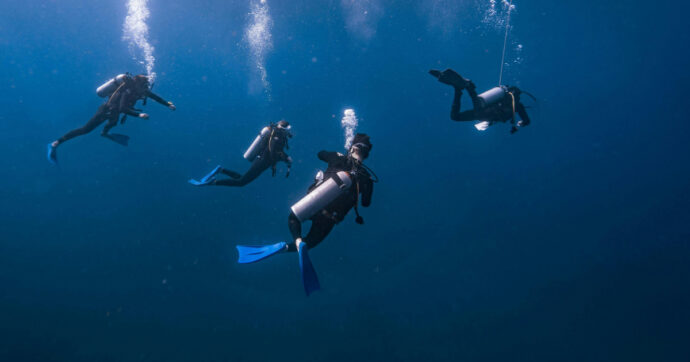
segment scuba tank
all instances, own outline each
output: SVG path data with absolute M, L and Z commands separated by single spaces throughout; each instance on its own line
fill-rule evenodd
M 125 80 L 128 76 L 128 74 L 120 74 L 115 77 L 109 80 L 101 86 L 97 88 L 96 92 L 99 97 L 108 97 L 114 93 L 117 89 Z
M 255 159 L 261 150 L 261 146 L 263 145 L 264 141 L 270 137 L 271 129 L 267 126 L 262 129 L 260 133 L 255 139 L 249 147 L 244 154 L 244 158 L 251 162 Z
M 310 218 L 344 193 L 351 187 L 353 183 L 352 179 L 348 173 L 344 171 L 339 171 L 334 177 L 330 178 L 323 182 L 315 188 L 303 198 L 291 207 L 292 211 L 298 219 L 302 222 Z
M 504 86 L 497 86 L 482 93 L 477 97 L 481 100 L 483 108 L 489 105 L 494 104 L 504 99 L 508 91 Z

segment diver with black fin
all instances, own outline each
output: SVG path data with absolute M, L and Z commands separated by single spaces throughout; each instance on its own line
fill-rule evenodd
M 98 88 L 96 93 L 101 97 L 107 97 L 107 101 L 99 107 L 97 112 L 84 126 L 70 131 L 47 146 L 47 155 L 50 162 L 57 164 L 57 147 L 63 143 L 75 137 L 87 134 L 106 121 L 107 122 L 100 135 L 126 147 L 129 140 L 129 136 L 118 134 L 110 134 L 109 130 L 117 125 L 120 114 L 124 114 L 119 123 L 124 123 L 127 115 L 144 119 L 148 119 L 149 115 L 134 108 L 137 101 L 143 99 L 150 98 L 172 110 L 176 109 L 173 103 L 165 100 L 151 91 L 148 78 L 145 74 L 133 76 L 128 73 L 116 76 Z
M 432 70 L 428 72 L 442 83 L 453 86 L 455 91 L 451 111 L 450 118 L 455 121 L 479 121 L 474 127 L 482 132 L 495 123 L 511 121 L 511 134 L 517 132 L 519 127 L 524 127 L 530 124 L 530 119 L 526 111 L 526 107 L 519 101 L 522 93 L 526 94 L 534 99 L 532 95 L 514 86 L 498 86 L 480 94 L 476 94 L 476 87 L 472 81 L 463 77 L 452 69 L 447 69 L 443 71 Z M 462 89 L 466 89 L 472 100 L 473 106 L 472 110 L 460 112 Z M 516 122 L 515 116 L 516 112 L 520 117 L 520 121 Z
M 285 152 L 285 149 L 289 149 L 288 140 L 292 135 L 290 132 L 291 126 L 287 121 L 282 120 L 277 123 L 264 127 L 244 154 L 244 158 L 253 163 L 248 171 L 243 175 L 231 170 L 228 170 L 219 165 L 200 180 L 192 179 L 188 180 L 189 183 L 196 186 L 225 186 L 242 187 L 254 180 L 266 170 L 272 168 L 272 175 L 275 176 L 278 162 L 285 162 L 287 165 L 286 177 L 289 177 L 291 168 L 292 160 Z M 229 178 L 220 180 L 215 177 L 220 173 L 230 177 Z
M 361 196 L 361 206 L 370 207 L 373 191 L 373 184 L 378 181 L 375 175 L 363 162 L 369 155 L 372 145 L 368 135 L 359 133 L 354 136 L 353 144 L 346 156 L 337 152 L 319 151 L 318 158 L 328 164 L 326 171 L 318 174 L 313 184 L 309 187 L 307 195 L 291 207 L 291 212 L 288 218 L 288 224 L 294 242 L 290 243 L 283 242 L 271 245 L 257 247 L 245 246 L 237 246 L 239 254 L 239 263 L 253 263 L 283 251 L 298 252 L 302 281 L 307 295 L 320 289 L 318 278 L 308 255 L 308 251 L 322 242 L 329 234 L 335 225 L 341 222 L 352 208 L 356 209 L 356 223 L 363 224 L 364 220 L 359 214 L 358 206 Z M 312 220 L 311 227 L 307 235 L 302 239 L 302 222 Z

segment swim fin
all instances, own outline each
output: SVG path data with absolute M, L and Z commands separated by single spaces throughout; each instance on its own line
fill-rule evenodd
M 299 263 L 301 275 L 305 291 L 308 297 L 312 293 L 316 291 L 320 290 L 320 286 L 317 275 L 314 268 L 308 255 L 308 246 L 304 243 L 299 244 Z
M 450 68 L 443 71 L 435 70 L 430 70 L 429 73 L 433 76 L 437 78 L 440 82 L 446 84 L 451 85 L 458 89 L 463 89 L 467 87 L 469 83 L 469 80 L 464 78 L 459 74 Z
M 220 172 L 221 172 L 222 168 L 220 165 L 218 165 L 208 174 L 201 179 L 201 183 L 206 183 L 217 174 Z
M 433 69 L 431 70 L 429 70 L 429 74 L 430 74 L 436 78 L 440 78 L 441 74 L 442 74 L 441 71 Z
M 284 242 L 280 242 L 275 244 L 263 246 L 247 246 L 237 245 L 236 247 L 239 253 L 238 263 L 243 264 L 252 263 L 260 261 L 278 253 L 287 250 L 287 244 Z
M 205 186 L 211 184 L 215 181 L 215 178 L 212 178 L 205 181 L 200 181 L 193 179 L 189 179 L 188 182 L 189 183 L 195 186 Z
M 47 158 L 53 165 L 57 165 L 57 151 L 55 146 L 54 148 L 50 142 L 47 146 Z
M 128 144 L 130 137 L 126 135 L 113 133 L 114 134 L 104 134 L 103 136 L 123 146 L 128 146 Z

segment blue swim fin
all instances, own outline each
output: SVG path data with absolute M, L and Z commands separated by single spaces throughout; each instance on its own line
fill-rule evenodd
M 113 133 L 114 134 L 104 134 L 103 136 L 123 146 L 128 146 L 128 144 L 130 137 L 126 135 Z
M 214 180 L 215 182 L 215 178 L 212 178 L 204 182 L 193 179 L 188 180 L 188 184 L 189 183 L 195 186 L 205 186 L 211 184 Z
M 280 242 L 275 244 L 263 246 L 244 246 L 240 245 L 236 246 L 239 253 L 238 263 L 243 264 L 252 263 L 260 261 L 280 252 L 287 250 L 287 244 L 284 242 Z
M 47 158 L 53 165 L 57 165 L 57 158 L 56 147 L 53 147 L 51 142 L 47 146 Z
M 312 292 L 320 290 L 320 286 L 317 275 L 308 255 L 308 247 L 305 243 L 301 243 L 299 247 L 299 263 L 301 275 L 305 291 L 308 297 Z
M 201 179 L 200 182 L 205 184 L 206 182 L 207 184 L 210 179 L 214 178 L 215 175 L 219 173 L 222 168 L 220 165 L 218 165 L 208 174 Z

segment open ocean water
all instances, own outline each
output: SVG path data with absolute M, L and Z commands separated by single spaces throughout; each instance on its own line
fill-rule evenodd
M 690 128 L 688 113 L 689 4 L 677 1 L 515 1 L 510 20 L 503 79 L 536 95 L 537 103 L 523 96 L 533 123 L 511 136 L 508 124 L 496 124 L 485 131 L 448 119 L 453 90 L 427 74 L 428 69 L 453 68 L 484 90 L 497 85 L 508 10 L 502 0 L 289 0 L 130 0 L 1 0 L 0 13 L 0 361 L 690 361 Z M 343 110 L 355 109 L 359 132 L 368 133 L 374 146 L 367 164 L 379 175 L 371 207 L 360 209 L 367 223 L 357 226 L 352 212 L 311 255 L 323 289 L 306 298 L 300 279 L 296 254 L 279 255 L 257 264 L 237 265 L 236 244 L 264 244 L 290 240 L 287 223 L 290 206 L 301 198 L 324 163 L 315 158 L 318 150 L 344 151 Z M 132 119 L 112 131 L 132 136 L 128 148 L 99 137 L 100 129 L 59 146 L 59 168 L 45 159 L 45 145 L 69 130 L 84 124 L 102 103 L 94 89 L 117 74 L 156 72 L 155 92 L 176 103 L 174 112 L 151 101 L 144 108 L 150 120 Z M 193 187 L 185 181 L 203 175 L 218 164 L 243 172 L 250 164 L 241 156 L 263 125 L 282 119 L 292 123 L 293 174 L 286 180 L 284 164 L 274 179 L 269 171 L 245 188 Z M 463 109 L 472 106 L 465 95 Z

